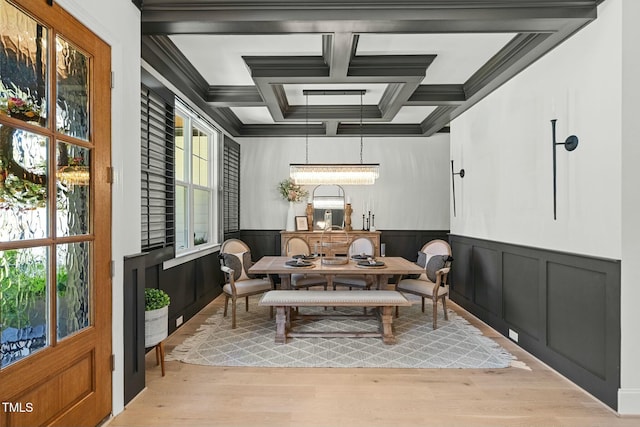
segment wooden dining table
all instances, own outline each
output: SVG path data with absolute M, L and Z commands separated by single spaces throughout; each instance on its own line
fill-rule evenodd
M 324 264 L 320 258 L 308 261 L 313 264 L 309 267 L 293 267 L 285 264 L 293 258 L 285 256 L 264 256 L 249 268 L 248 273 L 253 274 L 268 274 L 279 275 L 281 282 L 281 289 L 291 289 L 291 274 L 304 273 L 325 275 L 327 277 L 328 287 L 331 288 L 334 275 L 364 274 L 374 276 L 376 289 L 386 289 L 389 279 L 394 275 L 416 274 L 425 273 L 424 269 L 413 262 L 401 257 L 379 257 L 375 260 L 385 264 L 381 267 L 366 267 L 358 266 L 358 260 L 351 259 L 345 264 Z

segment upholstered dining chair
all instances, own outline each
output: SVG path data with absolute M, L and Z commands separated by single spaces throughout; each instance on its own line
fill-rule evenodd
M 437 308 L 438 300 L 441 300 L 445 319 L 448 320 L 446 301 L 449 291 L 447 280 L 453 258 L 451 256 L 451 248 L 448 242 L 438 239 L 431 241 L 424 245 L 418 253 L 418 258 L 417 263 L 421 266 L 425 268 L 425 272 L 415 277 L 403 277 L 395 284 L 395 289 L 403 293 L 407 293 L 417 295 L 421 297 L 422 307 L 423 314 L 425 310 L 425 299 L 428 298 L 432 300 L 433 312 L 433 330 L 437 329 Z M 398 309 L 396 306 L 396 318 L 398 315 Z
M 225 295 L 225 303 L 223 317 L 227 317 L 228 305 L 230 297 L 232 301 L 232 329 L 236 329 L 236 313 L 237 299 L 244 297 L 245 301 L 246 311 L 249 311 L 249 296 L 256 295 L 274 289 L 273 282 L 269 277 L 260 277 L 248 274 L 247 271 L 252 265 L 250 248 L 243 241 L 236 239 L 229 239 L 222 243 L 219 257 L 221 265 L 221 269 L 225 277 L 225 283 L 223 286 L 223 292 Z M 269 316 L 273 317 L 273 311 L 271 307 Z
M 336 275 L 333 280 L 333 287 L 335 291 L 337 286 L 344 286 L 349 287 L 350 290 L 354 288 L 369 289 L 373 284 L 373 276 L 362 274 L 357 275 Z M 349 245 L 348 254 L 349 258 L 355 255 L 375 256 L 375 248 L 373 243 L 368 237 L 360 237 L 353 240 Z
M 306 288 L 307 290 L 312 287 L 319 286 L 323 286 L 325 291 L 327 288 L 327 281 L 326 276 L 319 274 L 311 274 L 304 272 L 306 273 L 297 273 L 291 274 L 291 285 L 292 289 L 301 289 Z M 291 257 L 298 255 L 305 256 L 309 256 L 311 252 L 308 243 L 301 238 L 293 237 L 287 241 L 285 246 L 286 256 Z

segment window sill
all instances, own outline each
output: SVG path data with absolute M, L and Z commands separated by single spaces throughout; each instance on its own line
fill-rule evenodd
M 220 244 L 215 244 L 203 248 L 199 248 L 188 252 L 184 252 L 176 255 L 176 257 L 167 261 L 163 262 L 163 271 L 177 266 L 183 264 L 219 251 L 221 246 Z

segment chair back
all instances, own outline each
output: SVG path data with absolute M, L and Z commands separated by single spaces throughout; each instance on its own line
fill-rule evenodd
M 221 268 L 225 266 L 224 258 L 223 254 L 238 254 L 250 251 L 250 249 L 247 244 L 242 241 L 238 239 L 227 239 L 221 244 L 220 252 L 218 256 Z
M 351 256 L 361 254 L 369 255 L 373 256 L 375 251 L 373 242 L 369 238 L 365 237 L 358 237 L 351 242 L 348 253 L 350 257 Z
M 310 255 L 310 249 L 306 241 L 301 238 L 297 237 L 293 237 L 287 241 L 285 249 L 285 255 L 290 257 L 296 255 Z
M 250 250 L 247 244 L 242 241 L 238 239 L 228 239 L 223 242 L 221 246 L 220 253 L 240 253 L 245 252 Z
M 449 243 L 443 240 L 439 239 L 434 240 L 430 241 L 424 245 L 421 251 L 429 255 L 447 255 L 451 256 L 452 252 Z

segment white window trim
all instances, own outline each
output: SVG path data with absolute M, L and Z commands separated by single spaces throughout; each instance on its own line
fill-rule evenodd
M 205 244 L 179 249 L 177 245 L 178 241 L 177 234 L 179 230 L 176 225 L 176 240 L 175 259 L 176 265 L 198 258 L 218 250 L 221 243 L 220 224 L 222 220 L 220 216 L 220 204 L 219 195 L 221 162 L 220 149 L 223 139 L 223 135 L 221 131 L 203 119 L 196 113 L 178 99 L 176 99 L 175 114 L 182 116 L 185 120 L 184 144 L 185 150 L 184 154 L 186 163 L 185 172 L 186 181 L 176 180 L 176 184 L 184 185 L 188 188 L 187 218 L 188 237 L 193 233 L 194 228 L 193 189 L 205 189 L 209 191 L 209 222 L 208 226 L 209 242 Z M 208 135 L 209 160 L 208 165 L 210 182 L 206 188 L 192 183 L 191 130 L 194 126 Z M 171 260 L 165 263 L 165 268 L 169 268 L 166 264 L 173 264 Z

